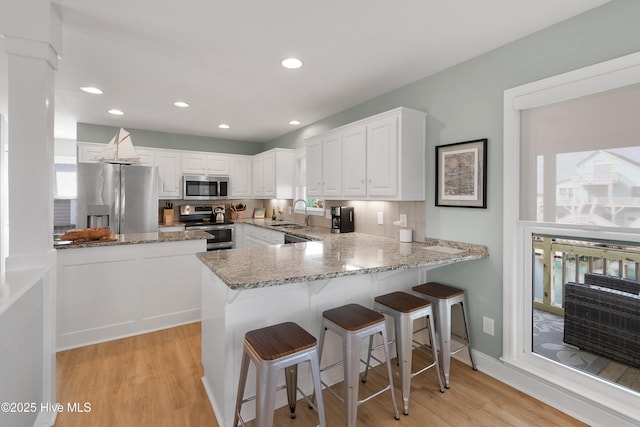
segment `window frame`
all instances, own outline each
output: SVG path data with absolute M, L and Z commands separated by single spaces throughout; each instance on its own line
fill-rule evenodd
M 506 364 L 526 372 L 571 394 L 591 400 L 594 405 L 611 409 L 636 419 L 638 394 L 593 376 L 582 373 L 549 360 L 533 353 L 531 348 L 532 276 L 532 233 L 557 234 L 579 238 L 589 237 L 640 242 L 640 230 L 632 229 L 545 223 L 520 220 L 520 112 L 524 110 L 640 83 L 640 52 L 510 89 L 504 91 L 503 240 L 503 353 L 502 361 Z

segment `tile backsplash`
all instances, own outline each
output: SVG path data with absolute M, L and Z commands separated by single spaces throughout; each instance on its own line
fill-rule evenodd
M 400 226 L 392 224 L 400 219 L 400 214 L 407 214 L 407 227 L 413 230 L 413 241 L 424 242 L 425 238 L 425 202 L 360 201 L 324 200 L 325 212 L 333 206 L 353 206 L 355 217 L 355 231 L 363 233 L 388 237 L 398 239 Z M 270 218 L 274 210 L 278 219 L 299 223 L 303 223 L 304 215 L 300 214 L 288 213 L 293 204 L 293 200 L 289 199 L 282 200 L 272 199 L 267 200 L 253 199 L 231 199 L 212 202 L 197 203 L 179 200 L 166 201 L 161 200 L 159 204 L 159 221 L 162 221 L 162 210 L 166 202 L 173 203 L 175 221 L 178 221 L 179 206 L 183 204 L 209 204 L 215 206 L 220 205 L 245 203 L 247 208 L 244 214 L 244 218 L 251 218 L 255 207 L 265 207 L 265 217 Z M 310 215 L 310 225 L 330 228 L 331 220 L 325 216 Z M 383 224 L 378 225 L 378 212 L 382 212 Z
M 332 206 L 353 206 L 355 217 L 355 231 L 363 233 L 394 238 L 399 238 L 399 226 L 392 224 L 400 219 L 400 214 L 407 214 L 407 228 L 413 229 L 413 240 L 421 242 L 425 240 L 425 201 L 409 202 L 375 201 L 346 201 L 324 200 L 324 207 L 326 212 Z M 282 220 L 303 223 L 303 214 L 288 214 L 288 208 L 292 206 L 293 200 L 263 200 L 267 215 L 271 215 L 274 208 L 277 214 L 279 209 L 283 207 Z M 311 215 L 309 224 L 330 228 L 330 219 L 325 216 Z M 383 224 L 378 225 L 378 212 L 382 212 Z

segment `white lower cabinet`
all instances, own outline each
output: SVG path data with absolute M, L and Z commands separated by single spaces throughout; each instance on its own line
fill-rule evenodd
M 247 224 L 242 224 L 243 231 L 242 232 L 242 249 L 249 249 L 260 248 L 273 245 L 282 244 L 284 243 L 284 233 L 271 230 L 260 227 Z
M 73 348 L 167 328 L 200 320 L 200 262 L 194 254 L 206 251 L 206 240 L 108 246 L 57 250 L 57 350 Z

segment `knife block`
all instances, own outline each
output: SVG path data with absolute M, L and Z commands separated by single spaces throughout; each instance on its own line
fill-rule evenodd
M 174 213 L 173 209 L 164 209 L 163 212 L 163 223 L 166 224 L 172 224 L 174 221 Z

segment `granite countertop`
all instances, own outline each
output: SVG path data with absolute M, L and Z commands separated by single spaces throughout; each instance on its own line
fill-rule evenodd
M 320 227 L 309 227 L 297 230 L 284 230 L 279 227 L 273 227 L 267 220 L 243 220 L 241 222 L 316 239 L 316 241 L 272 246 L 257 249 L 235 250 L 200 253 L 196 256 L 231 289 L 239 290 L 281 285 L 291 283 L 413 268 L 440 266 L 462 261 L 479 259 L 489 256 L 486 246 L 432 239 L 425 242 L 401 243 L 396 239 L 360 233 L 332 234 L 328 228 Z M 261 225 L 258 221 L 264 221 Z
M 81 242 L 59 241 L 54 241 L 54 249 L 68 249 L 98 247 L 124 245 L 154 243 L 173 242 L 191 240 L 203 240 L 209 238 L 210 234 L 203 231 L 194 230 L 192 231 L 158 232 L 142 233 L 132 233 L 115 235 L 116 239 L 111 241 L 91 241 Z

